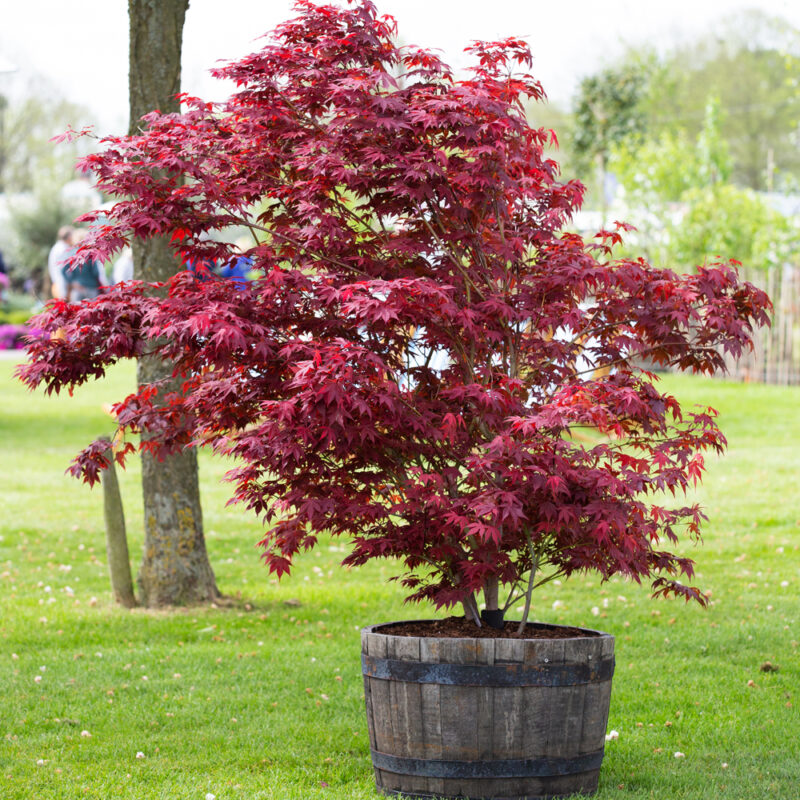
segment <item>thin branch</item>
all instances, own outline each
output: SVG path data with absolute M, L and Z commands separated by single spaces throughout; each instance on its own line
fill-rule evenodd
M 476 600 L 474 594 L 472 593 L 462 601 L 462 605 L 465 611 L 465 617 L 472 617 L 472 619 L 478 628 L 482 627 L 480 616 Z
M 316 259 L 330 263 L 363 276 L 369 277 L 367 273 L 355 267 L 340 260 L 318 252 L 299 241 L 283 233 L 279 233 L 273 229 L 265 227 L 242 217 L 234 217 L 240 224 L 253 230 L 260 230 L 289 243 L 299 248 L 309 255 Z
M 533 591 L 555 579 L 556 579 L 565 575 L 564 570 L 559 570 L 535 583 L 530 591 Z M 527 592 L 523 593 L 521 592 L 509 601 L 509 607 L 515 604 L 526 596 Z
M 529 533 L 525 533 L 532 561 L 528 581 L 527 589 L 525 593 L 525 601 L 522 618 L 517 629 L 518 636 L 524 633 L 528 620 L 531 604 L 531 599 L 534 586 L 535 577 L 538 567 L 539 561 L 534 550 L 534 546 Z
M 485 297 L 484 295 L 455 256 L 435 231 L 427 218 L 423 209 L 417 208 L 419 214 L 421 219 L 441 250 L 448 258 L 452 263 L 464 281 L 467 289 L 467 303 L 471 302 L 469 295 L 470 290 L 474 290 L 478 297 L 483 301 Z

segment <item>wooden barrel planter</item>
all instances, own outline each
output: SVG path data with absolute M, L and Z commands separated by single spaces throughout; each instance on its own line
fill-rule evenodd
M 596 792 L 604 748 L 614 662 L 612 635 L 593 631 L 581 631 L 585 635 L 562 639 L 442 638 L 392 635 L 392 627 L 403 623 L 390 623 L 362 629 L 362 660 L 370 744 L 377 787 L 384 794 L 410 797 L 491 798 L 530 800 Z

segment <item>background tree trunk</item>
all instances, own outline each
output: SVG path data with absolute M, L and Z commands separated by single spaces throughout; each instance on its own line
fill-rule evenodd
M 193 450 L 189 450 L 160 462 L 147 453 L 142 453 L 142 479 L 145 527 L 145 540 L 143 558 L 137 581 L 143 604 L 150 607 L 210 601 L 219 596 L 204 540 L 199 492 L 197 457 Z M 129 0 L 130 44 L 129 76 L 130 132 L 135 133 L 141 126 L 140 118 L 154 109 L 166 113 L 180 110 L 175 96 L 180 90 L 182 31 L 189 0 Z M 133 242 L 134 277 L 147 281 L 166 281 L 179 267 L 166 239 Z M 156 357 L 139 359 L 137 378 L 139 385 L 170 377 L 171 367 Z
M 101 471 L 100 476 L 103 493 L 107 559 L 112 592 L 116 602 L 127 608 L 132 608 L 137 605 L 133 588 L 124 514 L 111 441 L 108 441 L 110 463 L 108 468 Z

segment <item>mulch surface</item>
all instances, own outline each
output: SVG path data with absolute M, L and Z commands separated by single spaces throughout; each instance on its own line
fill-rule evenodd
M 600 635 L 593 631 L 567 626 L 551 626 L 539 623 L 528 623 L 525 630 L 521 635 L 517 633 L 518 622 L 506 621 L 503 630 L 496 629 L 484 624 L 479 628 L 472 621 L 462 617 L 450 617 L 444 619 L 402 622 L 380 627 L 378 632 L 402 636 L 445 638 L 499 638 L 522 639 L 559 639 L 592 637 Z

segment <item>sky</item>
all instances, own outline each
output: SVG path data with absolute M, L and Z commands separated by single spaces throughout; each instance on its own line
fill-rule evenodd
M 749 7 L 783 17 L 800 29 L 800 3 L 790 0 L 524 0 L 377 0 L 379 11 L 396 17 L 402 41 L 443 51 L 445 61 L 457 68 L 465 63 L 462 50 L 472 40 L 520 36 L 528 41 L 534 55 L 534 72 L 553 101 L 566 108 L 580 78 L 611 62 L 629 45 L 649 43 L 664 48 L 685 37 L 713 31 L 721 17 Z M 28 91 L 32 81 L 43 78 L 53 92 L 89 108 L 97 122 L 98 133 L 121 133 L 127 128 L 127 2 L 123 0 L 0 0 L 0 93 L 16 98 Z M 232 60 L 258 49 L 258 37 L 292 15 L 292 0 L 190 0 L 184 32 L 183 61 L 183 90 L 206 99 L 221 100 L 230 90 L 207 74 L 217 61 Z M 3 71 L 13 65 L 15 72 Z

